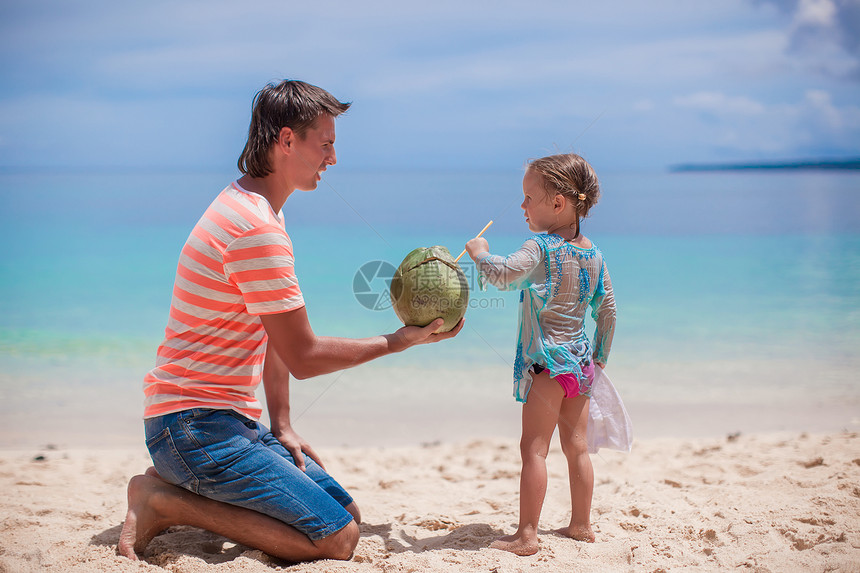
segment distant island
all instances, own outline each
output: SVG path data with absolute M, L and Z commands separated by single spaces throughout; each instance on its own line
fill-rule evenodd
M 708 171 L 760 170 L 860 170 L 860 158 L 840 160 L 808 160 L 769 162 L 747 163 L 715 164 L 683 164 L 670 166 L 669 170 L 673 172 Z

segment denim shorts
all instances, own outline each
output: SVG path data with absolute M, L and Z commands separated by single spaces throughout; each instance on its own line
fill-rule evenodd
M 297 468 L 292 456 L 265 426 L 231 410 L 191 409 L 145 420 L 146 443 L 157 471 L 166 481 L 208 498 L 253 510 L 270 516 L 294 527 L 313 540 L 322 539 L 342 529 L 352 520 L 352 516 L 345 508 L 353 501 L 349 494 L 312 459 L 305 454 L 306 472 Z

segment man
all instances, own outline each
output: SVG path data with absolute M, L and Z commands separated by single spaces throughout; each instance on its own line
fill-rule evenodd
M 128 511 L 117 549 L 122 555 L 135 560 L 154 536 L 169 526 L 182 524 L 200 527 L 285 560 L 300 561 L 322 558 L 349 559 L 358 541 L 360 512 L 348 493 L 324 471 L 315 452 L 292 430 L 289 414 L 289 374 L 301 379 L 345 369 L 406 348 L 455 336 L 463 324 L 448 333 L 434 334 L 444 323 L 440 318 L 424 328 L 404 327 L 392 334 L 363 339 L 323 338 L 312 331 L 294 270 L 292 247 L 279 212 L 294 190 L 315 190 L 323 170 L 336 163 L 334 119 L 349 108 L 324 90 L 297 80 L 267 85 L 255 98 L 248 140 L 238 164 L 243 176 L 220 193 L 195 227 L 181 252 L 165 339 L 159 348 L 157 365 L 144 379 L 146 440 L 155 466 L 128 484 Z M 263 411 L 253 392 L 263 379 L 271 422 L 271 432 L 257 421 Z

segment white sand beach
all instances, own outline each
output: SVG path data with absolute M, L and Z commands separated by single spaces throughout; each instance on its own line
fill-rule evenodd
M 293 572 L 448 571 L 479 572 L 556 571 L 715 571 L 734 570 L 763 572 L 817 571 L 860 571 L 860 433 L 847 431 L 823 433 L 774 433 L 729 435 L 718 438 L 653 438 L 637 440 L 630 455 L 604 450 L 593 456 L 596 477 L 592 517 L 597 541 L 590 545 L 558 536 L 550 531 L 567 523 L 569 507 L 566 467 L 562 453 L 555 444 L 548 457 L 549 487 L 541 521 L 540 552 L 526 558 L 487 548 L 495 537 L 513 532 L 517 520 L 518 452 L 514 439 L 488 439 L 397 447 L 319 448 L 329 470 L 352 492 L 362 510 L 361 539 L 352 560 L 293 564 L 277 561 L 260 552 L 192 527 L 173 527 L 156 537 L 138 563 L 118 556 L 114 550 L 126 511 L 125 488 L 128 478 L 147 469 L 149 462 L 144 446 L 115 449 L 38 449 L 0 451 L 0 571 L 10 573 L 41 571 Z

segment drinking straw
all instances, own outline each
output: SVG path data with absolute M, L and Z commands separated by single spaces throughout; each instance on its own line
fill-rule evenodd
M 477 235 L 475 238 L 477 238 L 481 237 L 484 232 L 494 223 L 491 219 L 485 226 Z M 465 254 L 466 254 L 466 250 L 464 249 L 462 253 L 455 259 L 455 262 L 458 262 L 461 257 Z

